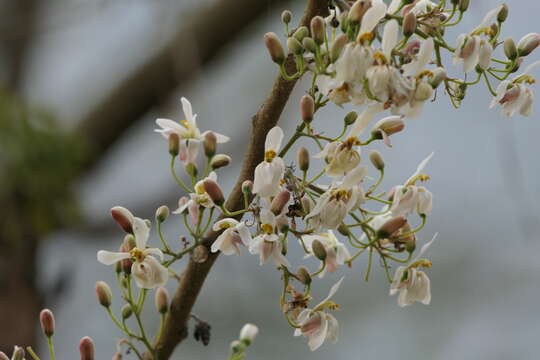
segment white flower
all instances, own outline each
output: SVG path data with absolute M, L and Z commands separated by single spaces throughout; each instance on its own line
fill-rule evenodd
M 239 338 L 242 342 L 242 340 L 246 340 L 250 342 L 253 342 L 258 333 L 258 328 L 256 325 L 248 323 L 243 326 L 240 332 L 240 334 Z
M 163 255 L 160 249 L 156 248 L 146 248 L 146 244 L 149 236 L 150 229 L 145 220 L 134 216 L 126 208 L 116 207 L 115 209 L 121 212 L 130 221 L 135 239 L 136 247 L 128 252 L 113 252 L 101 250 L 97 253 L 97 257 L 98 261 L 106 265 L 111 265 L 126 259 L 132 259 L 133 262 L 131 270 L 137 284 L 140 287 L 149 289 L 162 286 L 167 282 L 168 276 L 168 271 L 154 256 L 163 259 Z
M 240 245 L 248 246 L 251 240 L 251 236 L 244 222 L 240 222 L 231 218 L 227 218 L 216 222 L 213 226 L 213 231 L 219 231 L 224 230 L 213 243 L 210 250 L 213 252 L 221 251 L 224 255 L 234 255 L 232 254 L 240 255 Z
M 318 276 L 322 278 L 327 271 L 332 272 L 336 271 L 337 267 L 344 264 L 346 260 L 350 259 L 350 253 L 343 243 L 338 240 L 334 233 L 331 230 L 326 233 L 322 233 L 315 235 L 306 235 L 302 236 L 302 240 L 311 254 L 313 253 L 312 248 L 313 241 L 316 240 L 320 241 L 325 248 L 327 256 L 325 260 L 326 267 Z
M 433 38 L 429 38 L 429 39 L 422 41 L 419 52 L 415 59 L 411 62 L 407 64 L 403 65 L 404 75 L 407 76 L 416 76 L 422 72 L 431 60 L 434 49 L 434 43 Z
M 259 255 L 260 259 L 260 265 L 267 263 L 269 259 L 272 259 L 274 263 L 278 267 L 282 265 L 289 267 L 290 265 L 288 261 L 282 253 L 282 246 L 280 238 L 277 234 L 277 220 L 275 215 L 267 209 L 262 209 L 260 214 L 261 228 L 261 232 L 258 236 L 254 238 L 249 247 L 250 253 Z
M 367 173 L 367 167 L 363 166 L 359 166 L 346 175 L 341 183 L 333 185 L 331 188 L 321 195 L 312 211 L 307 215 L 306 219 L 318 216 L 322 227 L 328 229 L 336 229 L 340 225 L 347 213 L 357 205 L 359 196 L 363 196 L 363 193 L 358 186 L 361 182 Z
M 387 8 L 386 4 L 381 0 L 373 0 L 372 5 L 366 12 L 363 17 L 362 20 L 359 33 L 359 37 L 360 39 L 367 36 L 371 37 L 372 32 L 378 24 L 380 20 L 382 20 L 386 14 Z
M 339 333 L 339 327 L 337 319 L 332 315 L 324 311 L 326 308 L 331 309 L 337 309 L 338 305 L 329 300 L 338 290 L 343 278 L 341 278 L 337 283 L 332 286 L 328 296 L 315 307 L 312 309 L 304 309 L 298 316 L 297 321 L 300 326 L 300 328 L 295 329 L 294 336 L 298 336 L 302 335 L 308 338 L 308 345 L 311 351 L 318 349 L 327 339 L 335 343 L 337 342 Z
M 463 61 L 463 71 L 467 73 L 473 70 L 479 62 L 480 54 L 480 44 L 482 39 L 477 35 L 472 35 L 462 34 L 458 36 L 456 49 L 454 53 L 453 64 L 457 65 Z
M 416 259 L 412 261 L 410 265 L 400 267 L 396 270 L 393 281 L 390 288 L 390 296 L 394 295 L 399 291 L 398 302 L 399 307 L 403 307 L 411 305 L 417 301 L 427 305 L 430 304 L 431 299 L 430 280 L 426 274 L 418 268 L 422 267 L 430 267 L 432 262 L 420 258 L 434 241 L 437 235 L 436 233 L 432 240 L 422 247 Z
M 204 181 L 208 179 L 212 180 L 217 182 L 217 175 L 215 172 L 211 172 L 207 177 L 200 180 L 195 184 L 194 188 L 195 192 L 190 194 L 190 198 L 188 201 L 186 197 L 180 198 L 179 203 L 179 208 L 172 212 L 175 214 L 181 214 L 187 209 L 191 218 L 191 222 L 195 225 L 198 221 L 199 211 L 200 211 L 199 207 L 211 208 L 215 206 L 215 205 L 206 191 L 204 187 Z
M 285 168 L 283 160 L 278 154 L 284 135 L 282 129 L 276 126 L 269 131 L 266 138 L 265 147 L 264 161 L 257 165 L 254 176 L 253 193 L 257 194 L 261 197 L 268 197 L 275 196 L 280 190 L 280 183 L 284 173 Z

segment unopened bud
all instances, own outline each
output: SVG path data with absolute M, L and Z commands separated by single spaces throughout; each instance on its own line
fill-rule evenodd
M 10 360 L 8 356 L 3 352 L 0 351 L 0 360 Z
M 196 164 L 192 163 L 189 163 L 185 165 L 185 170 L 187 174 L 191 177 L 196 178 L 198 173 L 198 170 Z
M 204 263 L 208 258 L 208 248 L 203 245 L 199 245 L 194 248 L 194 249 L 191 255 L 191 259 L 196 263 Z
M 239 337 L 240 341 L 244 342 L 245 343 L 249 346 L 252 341 L 254 340 L 258 333 L 258 328 L 256 325 L 247 323 L 243 326 L 240 332 L 240 336 Z
M 167 290 L 163 287 L 160 287 L 156 290 L 155 295 L 155 305 L 156 309 L 159 313 L 164 314 L 168 312 L 169 304 L 169 295 Z
M 501 9 L 498 14 L 497 17 L 497 21 L 501 23 L 505 21 L 507 19 L 509 12 L 509 10 L 507 4 L 503 3 L 505 4 L 502 4 Z
M 296 275 L 299 281 L 305 285 L 309 285 L 310 284 L 312 280 L 309 271 L 304 266 L 300 266 L 297 270 Z
M 304 49 L 303 49 L 302 45 L 296 38 L 292 37 L 291 37 L 287 39 L 287 47 L 289 51 L 289 53 L 296 55 L 300 55 L 302 54 Z
M 446 71 L 443 67 L 438 67 L 432 71 L 433 75 L 429 81 L 429 82 L 433 89 L 436 89 L 445 79 L 446 81 Z
M 348 226 L 343 223 L 341 223 L 338 227 L 337 229 L 340 234 L 346 236 L 350 235 L 350 231 L 348 227 Z
M 310 25 L 311 31 L 311 35 L 316 43 L 320 45 L 324 43 L 325 42 L 326 34 L 325 23 L 324 19 L 320 16 L 316 16 L 312 18 Z
M 102 281 L 97 281 L 95 287 L 96 293 L 98 301 L 101 305 L 107 308 L 110 307 L 112 300 L 112 294 L 111 290 L 109 286 L 106 282 Z
M 242 192 L 247 195 L 248 195 L 252 194 L 253 184 L 254 183 L 250 180 L 245 180 L 242 184 Z
M 232 160 L 230 156 L 223 154 L 216 154 L 212 159 L 210 165 L 213 170 L 228 166 L 231 162 Z
M 14 349 L 12 356 L 12 360 L 24 360 L 25 352 L 23 348 L 18 346 L 15 346 Z
M 168 137 L 169 152 L 171 156 L 177 156 L 179 153 L 179 149 L 180 139 L 178 134 L 176 133 L 171 133 Z
M 203 145 L 205 153 L 205 155 L 209 158 L 213 157 L 215 155 L 217 143 L 217 138 L 216 136 L 212 131 L 208 132 L 204 135 Z
M 506 38 L 504 42 L 504 51 L 505 55 L 508 59 L 513 60 L 518 56 L 516 45 L 513 39 L 511 38 Z
M 125 208 L 120 206 L 116 206 L 112 208 L 111 209 L 111 215 L 113 218 L 117 223 L 125 232 L 129 233 L 133 233 L 133 231 L 130 212 Z
M 314 207 L 315 205 L 314 201 L 308 196 L 303 196 L 301 200 L 301 202 L 303 209 L 306 214 L 309 214 Z
M 232 352 L 235 353 L 239 353 L 243 348 L 243 347 L 242 343 L 238 340 L 235 340 L 231 342 L 230 347 Z
M 131 234 L 127 234 L 124 238 L 122 245 L 120 247 L 120 252 L 130 252 L 132 249 L 136 247 L 135 237 Z M 129 259 L 124 259 L 116 264 L 120 264 L 120 267 L 122 271 L 126 274 L 131 274 L 132 263 L 133 264 L 132 260 L 128 258 Z M 117 268 L 118 273 L 119 269 Z
M 382 135 L 378 132 L 382 131 L 388 135 L 392 135 L 401 131 L 405 128 L 405 123 L 400 117 L 396 116 L 391 116 L 383 119 L 376 123 L 372 132 L 373 136 Z
M 276 217 L 276 227 L 281 233 L 285 233 L 288 231 L 289 227 L 289 220 L 286 214 L 282 213 L 282 214 Z M 287 251 L 286 247 L 283 247 L 282 252 L 285 256 Z
M 268 51 L 271 57 L 273 62 L 282 65 L 285 59 L 285 56 L 283 48 L 276 34 L 272 32 L 264 34 L 264 41 Z
M 40 316 L 40 323 L 42 330 L 46 337 L 50 337 L 54 335 L 55 327 L 55 321 L 53 313 L 48 309 L 45 309 L 41 311 Z
M 414 100 L 419 101 L 425 101 L 429 99 L 433 96 L 433 87 L 429 84 L 425 82 L 420 82 L 417 86 L 417 88 L 414 96 Z
M 371 1 L 369 0 L 357 0 L 352 6 L 349 12 L 348 19 L 351 22 L 355 23 L 359 23 L 368 9 L 371 5 Z
M 293 37 L 295 37 L 298 41 L 302 42 L 305 37 L 309 36 L 309 29 L 305 26 L 301 26 L 294 32 Z
M 164 222 L 168 217 L 170 212 L 168 207 L 166 205 L 162 205 L 156 210 L 156 214 L 155 214 L 157 222 Z
M 130 304 L 125 304 L 121 309 L 121 313 L 122 319 L 126 319 L 130 318 L 133 312 L 132 308 Z
M 80 359 L 83 360 L 94 360 L 94 345 L 93 340 L 89 337 L 85 337 L 80 340 L 79 348 L 80 354 Z
M 343 50 L 345 46 L 348 42 L 348 38 L 345 34 L 341 34 L 335 38 L 332 44 L 330 51 L 330 58 L 332 62 L 333 62 L 337 61 Z
M 281 15 L 281 19 L 284 24 L 289 24 L 291 22 L 292 18 L 292 12 L 288 10 L 284 10 Z
M 393 234 L 397 232 L 400 229 L 407 223 L 407 219 L 403 216 L 398 216 L 387 221 L 380 227 L 377 233 L 377 236 L 382 239 L 388 238 Z
M 300 109 L 302 120 L 305 122 L 310 123 L 313 119 L 315 108 L 315 106 L 313 98 L 309 95 L 305 95 L 301 98 L 300 105 Z
M 323 261 L 326 259 L 327 255 L 326 249 L 324 247 L 322 243 L 318 240 L 314 240 L 312 243 L 312 250 L 314 254 L 319 260 Z
M 310 158 L 308 150 L 304 147 L 300 147 L 297 153 L 297 157 L 298 165 L 301 171 L 306 172 L 309 168 L 310 162 Z
M 351 111 L 345 116 L 344 121 L 347 126 L 349 126 L 355 123 L 355 122 L 358 117 L 358 116 L 357 112 L 353 111 Z
M 532 52 L 540 45 L 540 34 L 536 33 L 530 33 L 526 35 L 519 41 L 518 46 L 518 54 L 520 57 L 529 55 Z
M 290 195 L 289 191 L 285 190 L 281 190 L 274 198 L 271 203 L 271 205 L 270 209 L 275 215 L 279 215 L 290 200 Z
M 209 196 L 213 203 L 219 206 L 223 205 L 223 204 L 225 200 L 222 191 L 220 187 L 214 180 L 210 179 L 206 179 L 203 183 L 204 188 L 206 192 Z
M 371 162 L 376 169 L 381 171 L 384 169 L 385 165 L 384 159 L 383 158 L 379 151 L 375 150 L 372 150 L 369 155 L 369 158 Z
M 460 0 L 459 5 L 459 10 L 460 12 L 464 12 L 468 10 L 470 4 L 470 0 Z
M 403 29 L 403 34 L 405 37 L 409 37 L 413 35 L 416 30 L 417 22 L 416 14 L 414 12 L 410 11 L 405 16 L 403 22 L 402 31 Z
M 310 37 L 304 37 L 302 41 L 302 44 L 306 51 L 313 53 L 316 53 L 317 49 L 317 47 L 315 41 Z

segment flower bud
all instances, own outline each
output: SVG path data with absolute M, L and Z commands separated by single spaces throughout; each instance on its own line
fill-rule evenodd
M 315 41 L 310 37 L 304 37 L 302 41 L 302 45 L 307 51 L 312 53 L 316 53 L 317 49 L 316 51 L 317 47 Z
M 169 154 L 172 156 L 177 156 L 179 153 L 179 149 L 180 139 L 178 134 L 176 133 L 172 133 L 168 136 Z
M 409 12 L 405 16 L 403 20 L 403 27 L 402 25 L 403 34 L 405 37 L 409 37 L 413 35 L 416 30 L 417 22 L 416 14 L 413 11 Z
M 358 117 L 358 116 L 357 112 L 353 111 L 351 111 L 345 116 L 344 121 L 347 126 L 349 126 L 355 123 L 355 122 Z
M 252 192 L 253 186 L 253 182 L 250 180 L 245 180 L 242 184 L 242 192 L 247 195 L 250 195 Z
M 219 206 L 223 205 L 223 204 L 225 200 L 221 189 L 217 183 L 213 180 L 209 179 L 205 179 L 203 183 L 204 188 L 206 192 L 209 196 L 213 203 Z
M 95 287 L 96 293 L 98 301 L 101 305 L 107 308 L 110 307 L 112 300 L 112 294 L 111 290 L 109 286 L 106 282 L 102 281 L 97 281 Z
M 191 177 L 196 178 L 198 173 L 198 170 L 196 164 L 192 163 L 189 163 L 185 165 L 185 170 L 187 174 Z
M 280 42 L 276 34 L 272 32 L 264 34 L 264 41 L 268 51 L 271 57 L 273 62 L 277 64 L 283 64 L 285 57 L 284 51 Z
M 48 309 L 45 309 L 41 311 L 40 316 L 40 323 L 42 330 L 46 337 L 50 337 L 54 335 L 55 327 L 55 321 L 53 313 Z
M 377 237 L 383 239 L 388 238 L 393 234 L 403 227 L 407 222 L 407 219 L 403 216 L 398 216 L 387 221 L 381 226 L 377 232 Z
M 384 159 L 383 158 L 379 151 L 375 150 L 372 150 L 369 155 L 369 158 L 371 162 L 376 169 L 381 171 L 384 169 L 385 165 Z
M 301 55 L 302 54 L 304 49 L 303 49 L 302 45 L 296 38 L 292 37 L 291 37 L 287 39 L 287 47 L 289 51 L 289 53 L 297 55 Z
M 383 119 L 376 123 L 372 132 L 375 136 L 380 130 L 388 135 L 392 135 L 401 131 L 405 128 L 405 123 L 400 117 L 392 116 L 387 118 Z
M 122 244 L 120 247 L 120 252 L 128 252 L 135 248 L 136 244 L 134 236 L 130 234 L 129 234 L 124 237 L 124 239 Z M 125 274 L 131 274 L 131 268 L 133 263 L 131 259 L 127 259 L 121 260 L 121 261 L 117 263 L 121 265 L 121 270 L 123 270 Z
M 349 12 L 348 19 L 351 22 L 355 23 L 359 23 L 368 9 L 371 5 L 371 1 L 369 0 L 357 0 L 352 6 Z
M 199 245 L 194 248 L 194 249 L 191 255 L 191 259 L 196 263 L 204 263 L 208 258 L 208 248 L 203 245 Z
M 425 101 L 429 99 L 433 96 L 433 87 L 429 84 L 425 82 L 420 82 L 417 86 L 414 97 L 414 100 L 419 101 Z
M 335 38 L 332 44 L 330 51 L 330 56 L 331 62 L 333 62 L 337 61 L 343 50 L 345 46 L 348 42 L 348 38 L 345 34 L 341 34 Z
M 464 12 L 467 11 L 470 4 L 470 0 L 460 0 L 459 5 L 459 10 L 460 12 Z
M 241 350 L 242 352 L 243 347 L 242 343 L 238 340 L 235 340 L 231 342 L 230 347 L 232 352 L 235 353 L 239 353 Z
M 121 309 L 121 313 L 122 319 L 126 319 L 130 318 L 133 312 L 132 308 L 130 304 L 125 304 Z
M 306 214 L 309 214 L 314 207 L 315 205 L 314 201 L 308 196 L 303 196 L 301 200 L 302 207 Z
M 513 60 L 518 56 L 516 45 L 513 39 L 511 38 L 506 38 L 504 42 L 504 51 L 505 55 L 508 59 Z
M 288 10 L 284 10 L 281 15 L 281 19 L 284 24 L 289 24 L 291 22 L 292 18 L 292 12 Z
M 316 16 L 312 18 L 310 25 L 311 31 L 311 35 L 315 42 L 320 45 L 324 43 L 325 42 L 326 34 L 325 23 L 324 19 L 320 16 Z
M 438 67 L 432 71 L 433 75 L 429 81 L 429 82 L 433 89 L 436 89 L 446 78 L 446 71 L 443 67 Z
M 288 231 L 289 227 L 289 220 L 285 213 L 284 215 L 282 212 L 282 214 L 276 217 L 276 227 L 281 233 L 285 233 Z M 287 250 L 285 246 L 282 251 L 283 255 L 286 255 Z
M 165 205 L 161 205 L 156 211 L 156 215 L 155 213 L 156 219 L 157 221 L 161 223 L 165 221 L 168 217 L 170 212 L 168 207 Z
M 299 167 L 301 171 L 306 172 L 309 168 L 310 162 L 310 158 L 308 150 L 304 147 L 300 147 L 298 150 L 297 155 L 297 159 Z
M 526 35 L 518 42 L 518 56 L 523 57 L 521 56 L 526 56 L 528 55 L 537 48 L 540 44 L 540 34 L 536 33 L 530 33 Z
M 305 37 L 309 36 L 309 31 L 307 27 L 305 26 L 301 26 L 294 32 L 293 37 L 295 37 L 298 41 L 302 42 Z
M 83 360 L 94 360 L 94 345 L 93 340 L 89 337 L 85 337 L 80 340 L 79 348 L 80 354 L 80 359 Z
M 239 340 L 240 338 L 240 340 L 248 345 L 254 340 L 258 333 L 258 328 L 256 325 L 247 323 L 249 324 L 244 325 L 240 332 Z
M 25 352 L 23 348 L 18 346 L 15 346 L 14 349 L 12 356 L 12 360 L 23 360 L 25 355 Z
M 310 284 L 312 280 L 309 272 L 306 267 L 302 266 L 300 266 L 297 270 L 296 275 L 299 281 L 305 285 L 309 285 Z
M 327 253 L 322 243 L 318 240 L 314 240 L 312 243 L 312 250 L 316 258 L 317 257 L 319 260 L 323 261 L 326 259 Z
M 111 215 L 113 218 L 117 223 L 125 232 L 129 233 L 133 233 L 133 230 L 131 220 L 129 215 L 129 211 L 123 207 L 119 206 L 114 206 L 116 207 L 111 208 Z
M 223 154 L 216 154 L 212 159 L 210 164 L 212 169 L 215 170 L 224 167 L 228 166 L 231 162 L 231 157 L 227 155 Z
M 276 215 L 277 215 L 281 214 L 285 206 L 289 202 L 290 198 L 290 194 L 289 191 L 285 190 L 281 190 L 273 199 L 271 203 L 270 210 Z
M 300 105 L 300 109 L 302 120 L 307 123 L 310 123 L 313 119 L 315 108 L 314 102 L 313 98 L 309 95 L 305 95 L 301 98 Z
M 10 360 L 8 356 L 3 352 L 0 351 L 0 360 Z
M 507 4 L 503 3 L 505 4 L 502 4 L 501 9 L 498 14 L 497 17 L 497 21 L 501 23 L 505 21 L 507 19 L 509 11 Z
M 209 158 L 213 157 L 216 151 L 217 142 L 217 138 L 215 134 L 212 131 L 208 132 L 204 135 L 203 145 L 205 153 L 205 155 Z
M 169 295 L 167 289 L 163 287 L 160 287 L 156 290 L 155 295 L 155 305 L 156 309 L 159 313 L 164 314 L 168 312 L 169 304 Z

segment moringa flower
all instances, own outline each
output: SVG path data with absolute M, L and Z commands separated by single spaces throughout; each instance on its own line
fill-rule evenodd
M 320 273 L 319 277 L 323 277 L 326 272 L 335 272 L 338 266 L 343 264 L 351 257 L 349 252 L 343 243 L 339 241 L 331 229 L 326 233 L 322 233 L 315 235 L 303 235 L 302 239 L 305 245 L 310 252 L 313 253 L 312 245 L 315 240 L 318 240 L 324 247 L 326 251 L 326 256 L 325 260 L 326 264 L 324 271 Z
M 251 241 L 251 236 L 249 231 L 244 222 L 240 222 L 231 218 L 228 218 L 217 221 L 213 226 L 213 231 L 220 231 L 224 230 L 217 238 L 211 246 L 211 251 L 214 252 L 220 251 L 226 255 L 234 255 L 232 254 L 240 255 L 240 245 L 248 246 Z
M 280 190 L 280 183 L 284 173 L 285 167 L 283 160 L 278 154 L 284 135 L 282 130 L 280 127 L 276 126 L 269 131 L 266 137 L 264 159 L 255 169 L 253 189 L 253 193 L 258 194 L 261 198 L 275 196 Z
M 274 263 L 278 267 L 282 265 L 289 267 L 290 265 L 288 261 L 282 253 L 282 244 L 278 235 L 277 220 L 276 216 L 271 211 L 263 208 L 260 213 L 261 231 L 259 235 L 252 240 L 249 249 L 251 254 L 258 254 L 260 258 L 260 265 L 267 263 L 269 259 L 272 259 Z
M 191 218 L 191 222 L 195 225 L 198 221 L 199 212 L 201 206 L 205 208 L 211 208 L 215 206 L 215 205 L 205 188 L 204 183 L 207 180 L 211 180 L 217 183 L 217 175 L 215 172 L 211 172 L 206 178 L 200 180 L 195 184 L 194 188 L 195 192 L 190 194 L 189 200 L 185 197 L 180 198 L 179 203 L 179 207 L 172 214 L 181 214 L 185 211 L 188 210 Z
M 98 251 L 97 256 L 98 261 L 106 265 L 111 265 L 126 259 L 131 259 L 133 262 L 131 270 L 136 282 L 139 287 L 149 289 L 164 285 L 168 278 L 168 271 L 155 257 L 163 258 L 163 254 L 159 248 L 147 248 L 146 245 L 149 235 L 150 230 L 149 226 L 145 220 L 134 216 L 126 209 L 119 206 L 112 209 L 119 209 L 127 218 L 131 225 L 135 239 L 136 247 L 128 252 L 113 252 L 102 250 Z

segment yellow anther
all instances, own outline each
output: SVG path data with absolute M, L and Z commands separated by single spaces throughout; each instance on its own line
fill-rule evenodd
M 189 128 L 189 123 L 188 121 L 184 119 L 185 120 L 180 120 L 180 124 L 186 128 Z
M 227 229 L 231 227 L 231 224 L 227 222 L 224 222 L 220 224 L 219 228 L 222 229 Z
M 341 189 L 337 189 L 332 191 L 332 195 L 331 197 L 332 199 L 341 200 L 346 200 L 349 198 L 350 194 L 351 193 L 347 190 Z
M 340 305 L 332 301 L 327 301 L 314 308 L 313 310 L 314 312 L 321 311 L 322 311 L 327 308 L 327 309 L 332 310 L 338 310 L 340 307 Z
M 272 162 L 273 160 L 277 155 L 277 153 L 273 150 L 269 150 L 265 152 L 265 157 L 264 157 L 266 162 Z
M 425 182 L 431 179 L 429 175 L 423 174 L 418 174 L 409 180 L 406 184 L 406 186 L 408 186 L 415 185 L 417 181 Z
M 136 261 L 141 262 L 145 257 L 142 250 L 138 249 L 139 248 L 135 248 L 131 250 L 130 253 L 131 258 L 135 259 Z
M 380 52 L 376 52 L 373 56 L 377 63 L 381 64 L 383 65 L 388 63 L 388 60 L 387 60 L 385 55 L 384 54 Z
M 434 76 L 433 72 L 429 70 L 425 70 L 421 72 L 417 77 L 417 78 L 421 78 L 425 76 L 430 77 L 430 78 Z
M 272 234 L 273 232 L 273 226 L 270 224 L 262 224 L 261 227 L 262 232 L 268 234 Z
M 371 33 L 367 33 L 359 34 L 359 36 L 357 38 L 357 42 L 360 44 L 364 44 L 365 42 L 369 42 L 373 40 L 374 38 L 374 34 L 370 32 Z
M 526 83 L 530 85 L 534 84 L 536 82 L 535 78 L 530 75 L 526 74 L 520 76 L 513 81 L 513 83 Z

